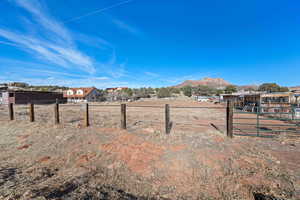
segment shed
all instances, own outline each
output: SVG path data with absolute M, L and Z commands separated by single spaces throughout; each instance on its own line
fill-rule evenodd
M 55 103 L 57 99 L 60 103 L 65 103 L 66 101 L 67 100 L 63 97 L 63 93 L 54 92 L 34 91 L 8 91 L 2 93 L 2 103 L 5 104 L 11 103 L 18 104 L 26 104 L 30 103 L 39 104 L 48 104 Z

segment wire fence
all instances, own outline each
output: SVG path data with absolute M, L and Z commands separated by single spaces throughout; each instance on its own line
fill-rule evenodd
M 224 133 L 226 132 L 226 115 L 223 106 L 215 107 L 188 107 L 170 106 L 169 123 L 170 133 L 200 133 L 204 131 L 218 131 Z M 65 127 L 82 127 L 86 126 L 86 115 L 88 115 L 88 125 L 103 128 L 122 128 L 121 121 L 122 114 L 120 104 L 115 104 L 111 105 L 90 103 L 88 106 L 88 114 L 86 114 L 86 104 L 59 104 L 58 114 L 60 124 Z M 166 109 L 164 105 L 144 105 L 146 106 L 132 105 L 128 104 L 126 108 L 126 129 L 133 131 L 142 131 L 152 133 L 163 133 L 167 131 L 166 123 Z M 14 105 L 13 109 L 14 115 L 14 120 L 19 121 L 25 121 L 29 122 L 31 118 L 31 111 L 34 115 L 34 121 L 40 123 L 52 124 L 55 123 L 55 104 L 47 105 L 34 105 L 32 112 L 29 104 L 27 105 Z M 9 117 L 8 110 L 8 106 L 2 105 L 0 111 L 2 120 L 6 121 Z
M 14 112 L 15 120 L 18 121 L 28 121 L 29 119 L 29 110 L 28 106 L 24 105 L 20 105 L 18 106 L 14 106 Z
M 1 113 L 0 117 L 0 121 L 7 121 L 9 117 L 9 115 L 8 106 L 6 105 L 0 104 L 0 113 Z
M 91 126 L 93 126 L 105 128 L 119 128 L 120 126 L 120 105 L 93 105 L 93 104 L 89 106 L 89 110 L 90 122 Z
M 226 133 L 226 113 L 224 107 L 171 107 L 171 118 L 173 121 L 172 125 L 173 125 L 172 129 L 174 132 L 195 133 L 213 131 L 217 131 L 221 133 Z
M 125 128 L 131 131 L 142 131 L 152 133 L 194 133 L 213 132 L 217 131 L 223 134 L 227 134 L 234 132 L 235 135 L 265 136 L 272 136 L 283 132 L 300 133 L 300 116 L 298 119 L 294 107 L 287 108 L 269 107 L 256 107 L 249 111 L 238 108 L 232 111 L 233 115 L 230 115 L 230 104 L 226 106 L 222 105 L 203 107 L 199 106 L 194 107 L 192 106 L 138 105 L 127 104 L 125 111 L 121 111 L 121 104 L 104 104 L 94 103 L 84 104 L 65 104 L 35 105 L 31 104 L 25 105 L 13 105 L 13 119 L 17 121 L 33 121 L 46 124 L 53 124 L 57 122 L 65 127 L 79 127 L 92 126 L 104 128 Z M 9 106 L 5 105 L 0 105 L 0 121 L 6 121 L 11 118 Z M 54 106 L 57 106 L 57 111 Z
M 165 131 L 164 126 L 165 128 L 165 108 L 162 106 L 127 106 L 127 117 L 128 129 L 132 131 L 138 131 L 142 130 L 147 132 L 156 133 L 160 133 Z

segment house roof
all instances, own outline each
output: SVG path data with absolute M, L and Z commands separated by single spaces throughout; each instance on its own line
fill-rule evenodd
M 96 89 L 95 87 L 91 87 L 89 88 L 69 88 L 68 90 L 64 91 L 64 97 L 71 98 L 84 98 L 90 94 L 94 89 Z M 73 95 L 67 95 L 67 91 L 68 91 L 71 90 L 73 91 Z M 83 94 L 82 95 L 78 95 L 77 92 L 78 90 L 82 90 L 83 92 Z
M 276 93 L 271 93 L 263 94 L 262 97 L 288 97 L 293 96 L 293 93 L 289 92 L 280 92 Z

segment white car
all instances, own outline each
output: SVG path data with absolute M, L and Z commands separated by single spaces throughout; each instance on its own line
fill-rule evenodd
M 200 102 L 207 102 L 211 100 L 207 97 L 198 97 L 197 101 Z

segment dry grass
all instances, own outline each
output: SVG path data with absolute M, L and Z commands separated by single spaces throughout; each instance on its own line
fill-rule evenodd
M 0 199 L 177 199 L 254 199 L 253 194 L 278 197 L 285 199 L 292 199 L 299 187 L 300 172 L 298 168 L 291 168 L 292 164 L 284 165 L 291 159 L 294 163 L 300 161 L 294 156 L 286 157 L 283 152 L 287 151 L 294 155 L 298 155 L 300 149 L 282 142 L 282 138 L 260 139 L 245 137 L 236 137 L 232 140 L 228 139 L 219 131 L 209 124 L 213 123 L 224 131 L 224 109 L 216 109 L 174 108 L 174 106 L 216 106 L 213 104 L 182 101 L 156 101 L 152 102 L 138 102 L 130 103 L 128 107 L 128 131 L 118 129 L 120 121 L 120 107 L 91 107 L 91 127 L 87 128 L 83 127 L 82 118 L 82 106 L 61 106 L 62 123 L 58 126 L 53 125 L 53 106 L 36 106 L 36 123 L 30 123 L 26 114 L 27 108 L 23 106 L 16 106 L 16 121 L 10 122 L 4 119 L 0 121 L 0 161 Z M 170 135 L 164 134 L 163 126 L 164 114 L 163 105 L 168 102 L 171 106 L 171 119 L 174 125 Z M 131 106 L 149 105 L 163 106 L 160 108 L 147 108 L 129 107 Z M 0 112 L 2 118 L 5 112 L 4 107 Z

